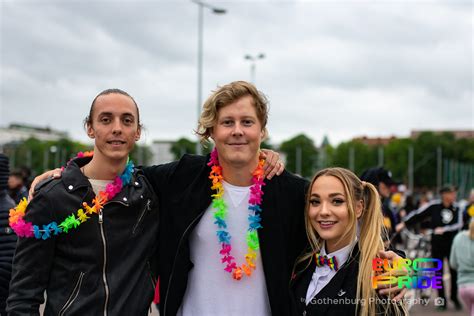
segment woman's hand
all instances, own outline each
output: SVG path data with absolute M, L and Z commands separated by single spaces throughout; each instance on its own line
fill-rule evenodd
M 386 295 L 390 297 L 397 302 L 402 300 L 407 291 L 408 291 L 404 284 L 403 287 L 398 287 L 398 285 L 392 286 L 392 284 L 381 284 L 377 286 L 377 290 L 378 294 L 382 295 Z M 390 263 L 392 267 L 394 262 L 405 258 L 403 258 L 392 251 L 379 251 L 379 258 L 384 259 L 388 259 Z M 405 269 L 401 270 L 394 270 L 382 273 L 381 276 L 391 276 L 396 277 L 409 275 L 409 271 Z

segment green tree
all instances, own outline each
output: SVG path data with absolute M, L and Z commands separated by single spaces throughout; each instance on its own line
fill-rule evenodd
M 415 145 L 414 144 L 413 140 L 409 138 L 401 138 L 392 141 L 384 147 L 384 167 L 392 172 L 392 177 L 399 181 L 403 181 L 404 183 L 408 183 L 408 162 L 409 148 Z
M 184 154 L 195 154 L 196 152 L 196 142 L 194 142 L 186 138 L 180 138 L 172 145 L 171 149 L 170 149 L 173 155 L 175 160 L 179 160 Z
M 44 171 L 65 165 L 77 152 L 81 151 L 92 150 L 91 146 L 85 145 L 79 142 L 75 142 L 68 139 L 61 139 L 57 141 L 41 141 L 35 138 L 30 138 L 24 141 L 12 143 L 5 145 L 5 151 L 12 161 L 11 165 L 12 169 L 24 166 L 30 168 L 33 174 L 43 173 Z
M 372 167 L 377 166 L 378 162 L 378 146 L 369 146 L 359 141 L 350 141 L 341 143 L 335 148 L 332 157 L 332 165 L 349 169 L 351 169 L 350 163 L 351 155 L 353 158 L 353 171 L 356 175 L 360 175 L 365 169 Z M 352 150 L 353 154 L 350 154 Z
M 274 146 L 270 144 L 270 139 L 268 138 L 264 140 L 261 143 L 260 148 L 263 149 L 267 149 L 274 150 Z
M 301 175 L 308 178 L 312 177 L 314 173 L 316 167 L 317 157 L 317 150 L 312 139 L 303 134 L 300 134 L 289 140 L 282 143 L 279 149 L 286 154 L 286 167 L 289 171 L 294 172 L 298 172 L 297 167 L 297 153 L 300 152 L 301 154 L 301 160 L 300 164 L 301 168 Z

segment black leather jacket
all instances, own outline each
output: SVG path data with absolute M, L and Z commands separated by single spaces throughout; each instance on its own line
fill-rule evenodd
M 155 278 L 152 274 L 150 260 L 156 251 L 158 230 L 158 204 L 156 196 L 140 170 L 135 170 L 131 183 L 104 206 L 102 222 L 97 214 L 89 215 L 90 219 L 68 233 L 63 233 L 45 240 L 30 238 L 20 238 L 15 256 L 9 297 L 7 303 L 7 311 L 12 315 L 39 315 L 39 306 L 44 300 L 44 293 L 46 289 L 47 299 L 44 315 L 146 315 L 151 304 L 154 292 Z M 75 160 L 66 167 L 60 179 L 50 180 L 41 186 L 40 190 L 28 206 L 25 219 L 38 225 L 47 224 L 54 220 L 58 224 L 81 207 L 83 200 L 90 204 L 95 195 L 88 180 L 80 171 L 80 167 L 88 162 L 91 158 L 82 158 Z

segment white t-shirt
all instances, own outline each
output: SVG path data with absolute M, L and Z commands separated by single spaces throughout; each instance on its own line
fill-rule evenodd
M 233 280 L 231 273 L 224 271 L 226 265 L 221 262 L 221 257 L 219 253 L 221 246 L 216 235 L 217 228 L 213 215 L 215 211 L 210 205 L 190 236 L 190 256 L 194 266 L 189 273 L 187 287 L 182 304 L 177 315 L 184 316 L 204 315 L 208 316 L 237 315 L 270 315 L 271 313 L 260 252 L 257 253 L 256 268 L 250 277 L 244 275 L 240 281 Z M 227 230 L 231 236 L 231 255 L 235 257 L 237 267 L 245 262 L 245 255 L 247 251 L 246 234 L 248 227 L 248 204 L 250 187 L 239 187 L 223 182 L 224 190 L 224 198 L 228 210 L 226 220 Z
M 96 195 L 101 191 L 105 191 L 107 184 L 114 182 L 110 180 L 104 180 L 88 179 L 91 184 L 92 187 L 94 192 Z

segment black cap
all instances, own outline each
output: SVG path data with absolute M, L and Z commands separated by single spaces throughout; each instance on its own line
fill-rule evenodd
M 7 156 L 1 153 L 0 154 L 0 190 L 4 190 L 8 188 L 9 168 L 9 160 Z
M 444 184 L 440 190 L 439 193 L 441 194 L 446 193 L 453 192 L 457 191 L 457 187 L 453 185 L 449 184 Z
M 372 184 L 377 187 L 380 182 L 381 182 L 389 186 L 397 183 L 392 179 L 392 175 L 390 171 L 387 170 L 382 167 L 373 167 L 375 168 L 370 168 L 364 171 L 360 177 L 361 180 L 364 181 L 368 182 Z

